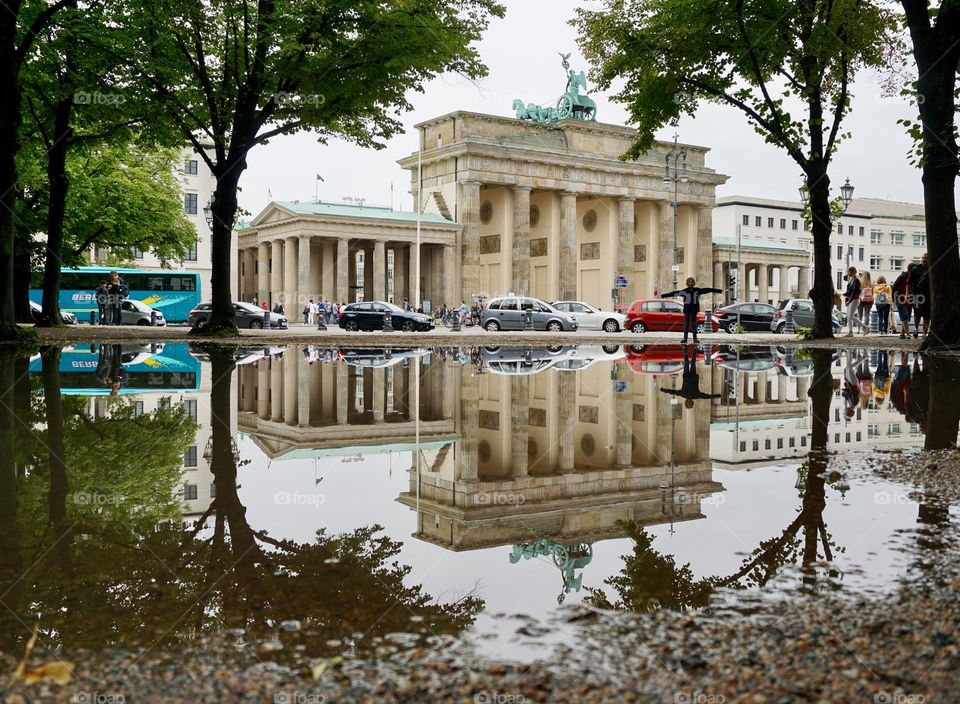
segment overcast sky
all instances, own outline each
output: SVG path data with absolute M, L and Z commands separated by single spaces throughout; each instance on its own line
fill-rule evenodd
M 571 64 L 575 71 L 588 68 L 577 48 L 575 30 L 567 24 L 577 7 L 588 3 L 571 0 L 504 0 L 506 17 L 493 23 L 479 46 L 480 56 L 489 69 L 489 75 L 476 85 L 458 76 L 443 76 L 430 83 L 423 94 L 412 94 L 413 110 L 401 117 L 409 131 L 392 139 L 383 150 L 364 149 L 338 140 L 322 146 L 308 133 L 279 138 L 252 150 L 241 183 L 240 204 L 255 215 L 268 203 L 268 189 L 276 200 L 313 200 L 317 172 L 325 179 L 316 191 L 322 201 L 340 202 L 344 196 L 365 198 L 367 204 L 389 205 L 391 184 L 394 188 L 394 206 L 412 210 L 408 174 L 397 166 L 396 161 L 417 149 L 413 124 L 457 110 L 512 116 L 513 98 L 550 105 L 565 89 L 565 76 L 557 51 L 572 52 Z M 910 143 L 896 119 L 914 117 L 914 111 L 899 97 L 885 97 L 876 76 L 863 74 L 854 87 L 853 110 L 843 125 L 853 136 L 843 144 L 831 170 L 834 190 L 849 176 L 858 196 L 920 202 L 923 196 L 919 171 L 908 164 L 906 156 Z M 764 142 L 735 110 L 705 103 L 693 118 L 683 119 L 678 127 L 681 141 L 710 147 L 706 164 L 730 178 L 718 191 L 718 196 L 737 194 L 797 200 L 800 171 L 783 151 Z M 625 125 L 626 111 L 604 95 L 590 91 L 598 106 L 599 121 Z M 663 139 L 673 136 L 670 127 L 657 135 Z

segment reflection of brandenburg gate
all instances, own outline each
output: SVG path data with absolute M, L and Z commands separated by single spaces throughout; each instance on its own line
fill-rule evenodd
M 628 519 L 648 524 L 700 517 L 700 499 L 723 488 L 713 480 L 708 455 L 710 407 L 705 400 L 688 409 L 657 388 L 681 383 L 678 377 L 633 374 L 625 364 L 597 363 L 577 373 L 553 369 L 531 376 L 478 373 L 474 366 L 442 361 L 433 354 L 420 359 L 420 458 L 411 464 L 410 489 L 398 499 L 417 511 L 417 536 L 458 550 L 545 538 L 562 541 L 589 541 L 621 534 L 615 522 Z M 377 368 L 341 364 L 310 364 L 291 349 L 280 359 L 240 368 L 239 429 L 251 434 L 268 456 L 279 459 L 302 457 L 310 450 L 380 451 L 399 447 L 412 449 L 415 438 L 414 359 Z

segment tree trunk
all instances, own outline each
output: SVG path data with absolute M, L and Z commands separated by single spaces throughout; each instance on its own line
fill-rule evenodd
M 63 437 L 62 406 L 59 369 L 61 354 L 60 347 L 50 346 L 41 350 L 42 374 L 47 433 L 46 444 L 48 452 L 49 478 L 48 506 L 49 516 L 55 538 L 57 561 L 64 574 L 70 574 L 72 570 L 71 549 L 71 527 L 68 520 L 66 504 L 69 487 Z
M 829 197 L 829 180 L 825 167 L 814 163 L 807 175 L 807 184 L 811 216 L 811 227 L 814 249 L 814 284 L 812 290 L 812 298 L 814 306 L 814 321 L 813 336 L 818 339 L 833 338 L 832 314 L 834 295 L 834 287 L 830 257 L 832 225 Z
M 14 210 L 17 187 L 16 157 L 19 150 L 19 133 L 21 118 L 21 92 L 19 82 L 19 63 L 16 56 L 17 19 L 16 10 L 9 10 L 0 20 L 0 339 L 13 339 L 16 335 L 13 287 Z
M 15 248 L 14 259 L 14 280 L 13 287 L 15 319 L 18 323 L 32 323 L 33 319 L 29 302 L 29 292 L 31 284 L 32 270 L 31 252 L 29 245 L 25 245 L 21 248 Z M 25 237 L 21 232 L 21 238 Z
M 47 226 L 47 239 L 44 270 L 41 318 L 37 325 L 46 326 L 58 326 L 63 324 L 60 318 L 59 300 L 64 232 L 64 224 L 66 200 L 69 185 L 66 170 L 66 161 L 72 135 L 71 121 L 73 106 L 72 96 L 68 96 L 57 103 L 54 113 L 54 128 L 51 147 L 48 151 L 47 175 L 49 196 Z

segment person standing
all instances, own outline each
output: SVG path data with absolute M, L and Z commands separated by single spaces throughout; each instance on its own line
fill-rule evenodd
M 95 299 L 97 304 L 99 318 L 98 325 L 104 325 L 108 324 L 108 309 L 109 293 L 106 281 L 101 281 L 95 291 Z
M 330 317 L 332 305 L 332 302 L 322 301 L 321 306 L 321 312 L 324 325 L 328 325 L 330 321 Z
M 310 301 L 304 304 L 304 306 L 302 310 L 303 322 L 306 325 L 310 323 L 310 316 L 312 300 L 311 298 Z
M 878 330 L 880 334 L 886 334 L 890 331 L 888 326 L 893 292 L 885 277 L 886 276 L 878 276 L 877 282 L 873 288 L 873 293 L 878 319 Z
M 909 334 L 909 326 L 910 318 L 912 313 L 909 301 L 909 276 L 910 272 L 915 265 L 911 263 L 906 271 L 901 272 L 892 286 L 893 298 L 901 328 L 900 339 L 906 339 Z
M 107 285 L 108 293 L 108 324 L 113 325 L 122 325 L 122 319 L 121 306 L 123 297 L 121 280 L 118 273 L 115 270 L 110 272 L 110 279 Z
M 682 343 L 686 345 L 688 338 L 688 332 L 691 332 L 695 344 L 699 342 L 697 335 L 697 315 L 700 311 L 700 297 L 705 294 L 716 293 L 723 293 L 722 289 L 704 287 L 698 289 L 694 277 L 687 277 L 685 288 L 661 294 L 660 298 L 669 298 L 678 297 L 682 298 L 684 322 Z
M 268 308 L 268 304 L 266 300 L 265 300 L 261 302 L 260 306 L 262 310 L 266 311 L 270 308 Z
M 316 324 L 320 322 L 319 313 L 319 306 L 317 302 L 312 299 L 310 299 L 309 305 L 310 309 L 309 314 L 309 318 L 310 324 Z
M 272 311 L 275 314 L 280 315 L 284 315 L 284 309 L 282 304 L 278 301 L 275 305 Z
M 929 274 L 928 255 L 924 254 L 921 263 L 914 267 L 909 278 L 909 291 L 914 312 L 914 330 L 913 337 L 917 338 L 921 321 L 923 321 L 923 335 L 927 335 L 929 327 L 931 308 Z
M 407 297 L 404 297 L 403 302 L 402 309 L 403 307 L 404 312 L 410 312 L 411 310 L 411 305 Z
M 863 322 L 857 317 L 860 303 L 861 287 L 861 283 L 858 277 L 856 268 L 851 266 L 846 277 L 847 285 L 844 295 L 844 300 L 846 308 L 848 330 L 847 337 L 853 336 L 854 323 L 863 328 Z
M 865 271 L 860 274 L 861 291 L 860 303 L 858 311 L 859 318 L 863 324 L 864 328 L 864 335 L 869 334 L 870 320 L 870 314 L 874 302 L 873 287 L 869 271 Z

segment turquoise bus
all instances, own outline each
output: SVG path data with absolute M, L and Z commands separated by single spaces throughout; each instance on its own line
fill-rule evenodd
M 145 271 L 132 268 L 82 267 L 61 269 L 60 310 L 74 313 L 80 322 L 89 322 L 91 312 L 96 313 L 98 308 L 93 294 L 101 281 L 108 280 L 110 271 L 117 271 L 129 286 L 129 298 L 139 301 L 160 311 L 167 322 L 186 322 L 190 311 L 200 303 L 200 275 L 196 273 L 161 270 L 157 271 Z M 31 282 L 30 299 L 39 304 L 42 298 L 42 271 L 35 271 Z

